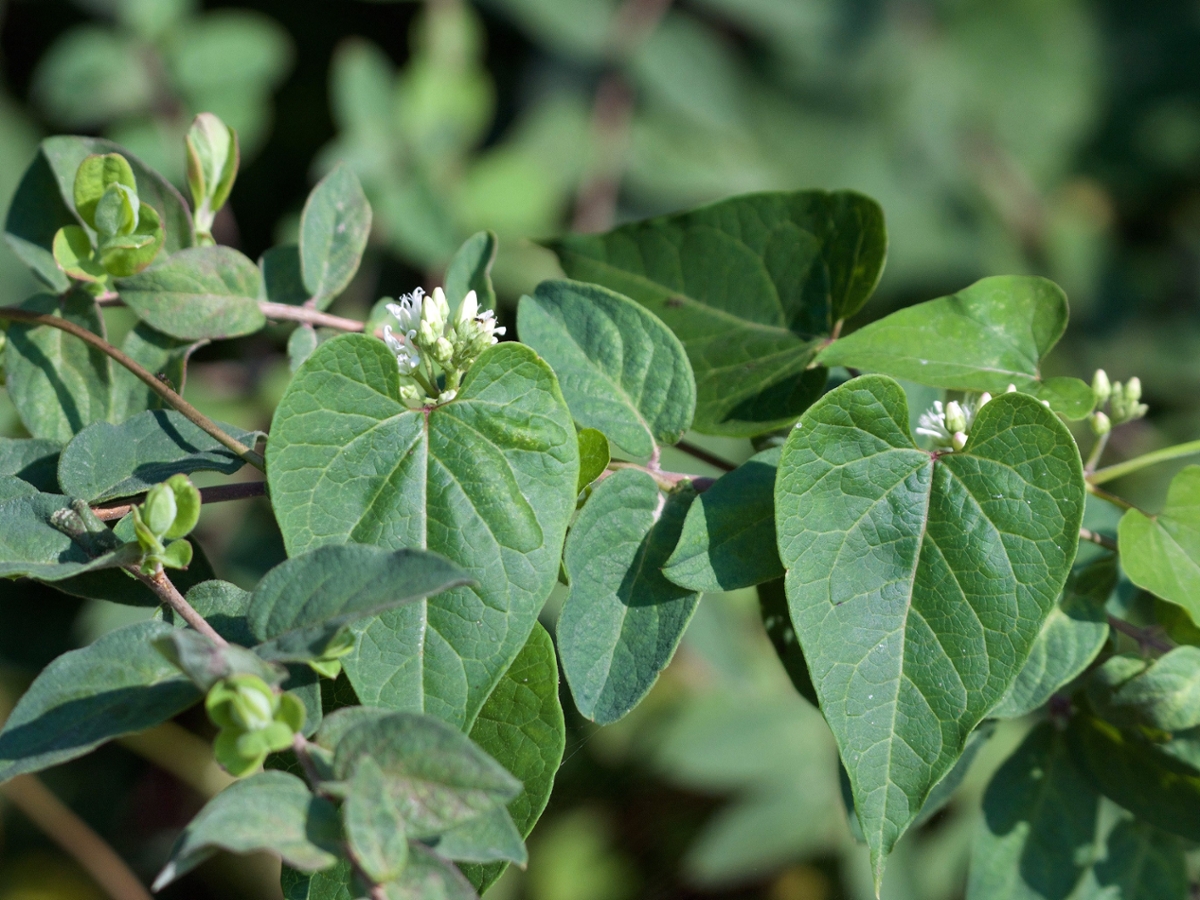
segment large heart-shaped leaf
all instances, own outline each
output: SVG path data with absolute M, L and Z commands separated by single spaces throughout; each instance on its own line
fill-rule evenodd
M 522 793 L 509 803 L 507 808 L 522 838 L 527 837 L 545 808 L 564 753 L 566 737 L 563 711 L 558 698 L 559 678 L 554 645 L 547 631 L 537 623 L 528 641 L 484 705 L 470 732 L 471 739 L 525 785 Z M 507 868 L 504 862 L 482 865 L 465 865 L 462 869 L 481 895 Z
M 165 232 L 164 251 L 171 254 L 193 244 L 192 221 L 186 202 L 172 185 L 126 150 L 113 142 L 97 138 L 58 136 L 43 140 L 37 155 L 24 174 L 13 198 L 5 225 L 6 240 L 20 258 L 48 285 L 57 292 L 66 291 L 70 283 L 55 262 L 52 251 L 53 237 L 61 227 L 82 225 L 74 211 L 74 182 L 80 163 L 91 154 L 119 153 L 128 161 L 135 176 L 139 200 L 158 211 Z
M 1118 531 L 1121 563 L 1129 579 L 1138 586 L 1186 610 L 1194 622 L 1200 622 L 1200 465 L 1183 468 L 1172 480 L 1163 511 L 1154 517 L 1135 509 L 1128 510 L 1122 517 Z
M 1043 278 L 1028 276 L 987 277 L 955 294 L 916 305 L 894 313 L 830 344 L 816 356 L 820 364 L 846 366 L 878 372 L 932 386 L 958 390 L 1004 392 L 1010 383 L 1049 402 L 1053 409 L 1077 420 L 1091 412 L 1095 399 L 1089 386 L 1074 378 L 1042 378 L 1041 361 L 1062 336 L 1068 321 L 1068 308 L 1065 294 L 1057 285 Z
M 628 454 L 643 458 L 651 456 L 658 444 L 676 444 L 691 424 L 696 402 L 695 382 L 684 349 L 673 333 L 656 317 L 631 300 L 605 288 L 570 281 L 547 281 L 540 284 L 533 295 L 521 298 L 518 314 L 518 328 L 521 339 L 535 349 L 553 367 L 575 420 L 583 426 L 596 429 Z
M 151 645 L 153 640 L 173 632 L 171 627 L 161 622 L 142 622 L 113 631 L 86 647 L 63 654 L 46 667 L 17 704 L 0 733 L 0 781 L 45 768 L 82 756 L 101 744 L 125 734 L 141 731 L 168 720 L 201 698 L 198 690 Z
M 854 314 L 870 296 L 881 274 L 887 249 L 882 210 L 873 200 L 852 192 L 807 192 L 750 194 L 689 212 L 629 224 L 602 235 L 569 235 L 551 245 L 570 278 L 602 284 L 643 304 L 669 326 L 682 341 L 694 369 L 697 386 L 696 429 L 710 433 L 753 435 L 790 424 L 819 394 L 825 380 L 823 371 L 806 371 L 822 338 L 830 334 L 834 323 Z
M 641 701 L 670 661 L 699 601 L 699 593 L 678 586 L 664 578 L 661 569 L 677 542 L 688 508 L 696 495 L 687 487 L 664 498 L 654 480 L 644 472 L 624 468 L 598 484 L 572 527 L 563 556 L 571 587 L 557 624 L 558 649 L 577 708 L 586 717 L 604 725 L 620 719 Z
M 521 649 L 556 578 L 563 538 L 577 496 L 578 448 L 570 415 L 551 370 L 529 348 L 509 343 L 490 348 L 473 365 L 453 402 L 428 410 L 410 410 L 400 401 L 397 363 L 381 340 L 352 334 L 322 344 L 297 373 L 276 412 L 267 453 L 272 502 L 290 555 L 325 544 L 351 541 L 398 549 L 406 547 L 436 551 L 465 569 L 478 586 L 458 588 L 354 626 L 362 637 L 344 665 L 363 703 L 432 712 L 461 727 L 468 727 L 500 677 Z
M 181 340 L 221 339 L 248 334 L 262 328 L 266 320 L 258 304 L 262 289 L 260 270 L 251 260 L 232 248 L 220 246 L 192 248 L 175 254 L 144 271 L 117 282 L 122 298 L 141 320 L 157 330 Z
M 8 393 L 24 425 L 34 437 L 65 443 L 91 423 L 108 420 L 111 411 L 113 376 L 109 356 L 58 328 L 13 322 L 7 329 L 8 341 L 4 354 Z M 94 333 L 103 335 L 103 323 L 94 299 L 83 291 L 74 291 L 60 298 L 42 293 L 30 298 L 20 306 L 34 313 L 59 316 Z
M 909 434 L 907 405 L 902 387 L 887 377 L 869 375 L 836 388 L 810 409 L 789 436 L 781 458 L 775 493 L 778 536 L 792 618 L 826 716 L 838 742 L 878 879 L 887 853 L 920 810 L 931 788 L 952 768 L 972 730 L 1009 689 L 1062 588 L 1075 555 L 1084 502 L 1081 460 L 1072 437 L 1056 416 L 1027 394 L 1005 394 L 982 407 L 962 453 L 928 452 L 918 449 Z
M 232 474 L 242 468 L 245 462 L 175 410 L 145 411 L 116 426 L 101 421 L 86 428 L 69 443 L 60 456 L 58 478 L 63 491 L 69 495 L 97 502 L 116 497 L 126 497 L 145 491 L 174 474 L 210 471 Z M 226 431 L 249 446 L 254 444 L 258 435 L 223 424 Z

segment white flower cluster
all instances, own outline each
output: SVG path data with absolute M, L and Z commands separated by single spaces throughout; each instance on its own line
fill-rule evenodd
M 476 292 L 469 291 L 452 318 L 443 289 L 438 287 L 428 296 L 420 287 L 386 307 L 398 324 L 395 332 L 390 325 L 383 328 L 384 340 L 395 355 L 402 378 L 401 399 L 413 409 L 454 400 L 461 377 L 483 350 L 495 343 L 507 329 L 497 325 L 493 310 L 480 311 Z M 439 383 L 437 370 L 441 371 L 444 379 Z
M 940 401 L 935 401 L 932 408 L 919 416 L 917 434 L 927 436 L 933 439 L 935 446 L 951 448 L 960 451 L 965 445 L 972 425 L 982 407 L 993 398 L 989 392 L 984 392 L 974 397 L 964 398 L 963 402 L 951 401 L 945 404 Z M 1015 385 L 1009 385 L 1007 393 L 1017 392 Z

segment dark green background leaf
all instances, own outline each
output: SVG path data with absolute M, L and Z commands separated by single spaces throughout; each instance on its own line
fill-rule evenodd
M 339 165 L 316 186 L 307 200 L 301 216 L 299 250 L 304 284 L 319 308 L 323 308 L 345 289 L 358 269 L 370 234 L 372 211 L 357 177 L 347 165 Z

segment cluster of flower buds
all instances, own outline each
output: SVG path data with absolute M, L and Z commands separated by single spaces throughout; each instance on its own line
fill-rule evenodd
M 142 553 L 141 570 L 151 576 L 162 567 L 184 569 L 190 564 L 193 554 L 191 544 L 183 538 L 192 531 L 198 521 L 201 504 L 200 493 L 185 475 L 179 474 L 151 488 L 143 504 L 132 508 L 133 525 L 138 543 Z
M 412 408 L 437 405 L 454 399 L 462 376 L 479 355 L 505 333 L 505 328 L 497 325 L 493 310 L 480 310 L 475 292 L 469 291 L 453 316 L 443 290 L 439 287 L 429 296 L 420 287 L 386 307 L 398 323 L 395 331 L 390 325 L 384 327 L 384 339 L 396 357 L 402 378 L 401 399 Z
M 278 692 L 256 675 L 240 674 L 228 677 L 214 684 L 207 694 L 205 705 L 210 719 L 220 729 L 214 745 L 215 758 L 231 774 L 239 778 L 257 769 L 269 753 L 281 751 L 291 746 L 295 734 L 303 728 L 306 716 L 302 702 L 292 694 Z
M 977 395 L 967 395 L 962 402 L 950 401 L 944 404 L 940 401 L 935 401 L 932 408 L 920 415 L 916 433 L 932 438 L 935 446 L 960 451 L 964 448 L 971 428 L 979 412 L 993 397 L 990 393 L 984 392 Z M 1009 385 L 1007 392 L 1011 393 L 1016 391 L 1015 385 Z
M 1144 417 L 1148 411 L 1148 406 L 1140 402 L 1142 391 L 1140 379 L 1135 376 L 1124 383 L 1119 382 L 1111 383 L 1103 368 L 1095 371 L 1092 386 L 1096 401 L 1095 409 L 1089 417 L 1089 423 L 1093 432 L 1099 437 L 1108 434 L 1114 425 L 1118 425 Z M 1103 411 L 1106 404 L 1110 407 L 1108 415 Z

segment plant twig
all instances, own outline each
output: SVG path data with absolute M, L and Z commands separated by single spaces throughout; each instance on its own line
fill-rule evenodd
M 363 322 L 326 313 L 307 306 L 295 306 L 288 304 L 260 301 L 259 307 L 266 317 L 276 321 L 295 321 L 319 327 L 327 327 L 348 332 L 363 332 L 366 326 Z
M 1111 432 L 1106 432 L 1097 438 L 1085 463 L 1084 468 L 1085 476 L 1092 476 L 1098 465 L 1101 457 L 1109 439 Z
M 1129 460 L 1099 469 L 1088 476 L 1088 481 L 1094 486 L 1110 481 L 1152 465 L 1190 455 L 1200 453 L 1200 439 L 1165 448 L 1142 455 Z
M 681 440 L 674 447 L 722 471 L 729 472 L 737 468 L 736 465 L 721 458 L 698 446 L 687 441 Z
M 170 387 L 123 352 L 92 332 L 61 317 L 39 314 L 12 307 L 0 307 L 0 318 L 59 329 L 81 340 L 104 353 L 131 372 L 181 414 L 248 463 L 265 472 L 265 461 L 261 455 L 226 432 L 201 413 Z
M 1138 627 L 1118 617 L 1109 615 L 1107 619 L 1109 626 L 1115 630 L 1135 640 L 1143 650 L 1148 648 L 1162 653 L 1169 652 L 1173 647 L 1172 643 L 1160 637 L 1151 629 Z
M 209 487 L 200 489 L 202 503 L 212 503 L 253 498 L 266 495 L 266 481 L 255 481 Z M 142 493 L 117 505 L 94 507 L 92 512 L 102 521 L 118 520 L 129 514 L 133 506 L 145 500 L 146 494 Z
M 151 900 L 151 895 L 113 848 L 61 801 L 36 776 L 25 774 L 12 779 L 0 788 L 0 793 L 30 819 L 42 831 L 80 864 L 113 900 Z
M 1082 540 L 1089 541 L 1109 550 L 1118 551 L 1118 545 L 1116 541 L 1107 536 L 1082 527 L 1079 533 Z
M 293 738 L 292 748 L 300 764 L 311 787 L 315 789 L 322 779 L 309 754 L 310 742 L 298 731 Z
M 128 570 L 159 597 L 162 602 L 169 606 L 189 625 L 198 632 L 204 635 L 219 646 L 228 646 L 227 641 L 216 632 L 212 627 L 188 602 L 173 584 L 161 568 L 152 576 L 147 576 L 136 567 L 129 567 Z
M 1102 499 L 1124 510 L 1134 509 L 1135 507 L 1123 499 L 1115 495 L 1096 487 L 1093 482 L 1087 481 L 1085 485 L 1088 492 L 1100 499 Z

